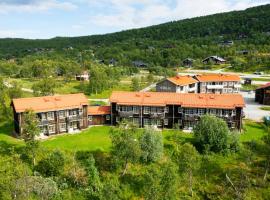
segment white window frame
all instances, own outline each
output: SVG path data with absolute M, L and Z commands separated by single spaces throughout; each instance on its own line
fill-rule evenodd
M 232 93 L 232 88 L 228 88 L 228 93 Z
M 60 131 L 66 131 L 67 127 L 66 129 L 67 126 L 66 123 L 60 123 L 59 128 L 60 126 Z M 64 126 L 64 127 L 63 128 L 63 126 Z
M 133 118 L 133 124 L 135 125 L 139 125 L 140 123 L 140 119 L 138 118 Z
M 144 118 L 143 121 L 144 122 L 144 126 L 150 126 L 151 124 L 151 122 L 149 118 Z
M 109 121 L 111 118 L 111 116 L 110 115 L 106 115 L 105 119 L 107 120 L 105 121 Z
M 64 110 L 60 110 L 62 111 L 59 111 L 59 118 L 65 118 L 65 116 L 66 112 Z
M 169 107 L 167 105 L 164 109 L 165 114 L 166 113 L 169 113 Z
M 139 114 L 140 111 L 140 107 L 138 106 L 133 106 L 133 110 L 134 114 Z
M 204 115 L 205 113 L 205 109 L 203 108 L 199 108 L 197 111 L 198 115 Z
M 167 126 L 169 121 L 168 120 L 166 117 L 164 120 L 164 125 Z
M 48 111 L 47 116 L 49 120 L 53 120 L 55 117 L 54 116 L 54 112 L 49 112 Z
M 228 82 L 224 81 L 226 82 L 223 82 L 223 85 L 226 86 L 228 85 Z
M 144 106 L 143 111 L 144 114 L 150 114 L 151 110 L 151 107 L 147 106 Z
M 206 86 L 206 82 L 204 82 L 203 81 L 202 86 Z
M 214 115 L 218 114 L 217 113 L 217 109 L 209 109 L 209 114 Z
M 47 118 L 45 113 L 41 113 L 41 118 L 42 120 L 46 120 Z
M 49 125 L 48 128 L 49 133 L 55 133 L 55 125 Z M 50 128 L 53 128 L 51 131 Z
M 93 116 L 88 116 L 88 121 L 92 122 L 93 120 Z
M 234 85 L 233 82 L 229 82 L 229 86 L 233 86 Z

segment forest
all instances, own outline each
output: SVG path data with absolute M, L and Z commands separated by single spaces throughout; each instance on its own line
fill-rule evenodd
M 270 21 L 270 4 L 266 5 L 247 9 L 243 11 L 237 11 L 171 22 L 159 25 L 143 28 L 124 31 L 110 34 L 67 38 L 60 37 L 44 40 L 8 39 L 0 39 L 0 57 L 4 60 L 14 60 L 20 61 L 20 59 L 28 56 L 48 54 L 55 55 L 68 53 L 67 57 L 76 56 L 85 52 L 91 52 L 95 59 L 100 63 L 124 66 L 131 66 L 137 63 L 142 63 L 149 67 L 178 67 L 182 65 L 182 59 L 191 58 L 195 60 L 194 67 L 201 67 L 201 61 L 206 57 L 213 55 L 217 55 L 225 58 L 232 66 L 232 70 L 246 72 L 253 72 L 257 70 L 264 71 L 269 71 L 270 32 L 269 27 Z M 233 41 L 233 44 L 227 45 L 227 41 Z

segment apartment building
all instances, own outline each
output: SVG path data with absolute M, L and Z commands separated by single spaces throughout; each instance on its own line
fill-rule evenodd
M 139 93 L 141 92 L 113 92 L 110 98 L 111 108 L 111 124 L 115 125 L 121 121 L 126 120 L 138 125 L 140 127 L 152 125 L 162 128 L 172 128 L 176 126 L 182 129 L 192 129 L 197 123 L 202 115 L 211 114 L 224 119 L 227 123 L 229 128 L 238 130 L 240 131 L 242 127 L 243 108 L 245 105 L 243 97 L 239 94 L 207 94 L 185 93 L 151 92 Z
M 166 92 L 187 93 L 212 93 L 216 94 L 237 93 L 240 91 L 241 85 L 240 78 L 238 75 L 220 74 L 201 74 L 203 75 L 185 76 L 177 76 L 168 78 L 156 84 L 156 91 L 159 92 Z
M 157 83 L 156 87 L 156 91 L 159 92 L 167 92 L 186 93 L 197 93 L 198 81 L 199 80 L 197 80 L 191 76 L 174 76 L 176 77 L 171 77 L 161 81 L 162 82 Z
M 196 75 L 195 77 L 198 81 L 198 93 L 211 93 L 220 94 L 233 93 L 237 93 L 240 91 L 241 85 L 241 80 L 239 76 L 238 75 L 226 74 L 203 74 L 201 75 Z
M 84 129 L 88 127 L 88 99 L 82 94 L 71 94 L 67 95 L 51 96 L 39 97 L 27 98 L 13 99 L 11 106 L 12 106 L 14 114 L 14 119 L 15 131 L 19 134 L 21 134 L 24 114 L 27 110 L 32 110 L 36 113 L 39 120 L 39 127 L 42 134 L 46 135 L 50 135 L 69 132 L 75 132 L 73 131 Z

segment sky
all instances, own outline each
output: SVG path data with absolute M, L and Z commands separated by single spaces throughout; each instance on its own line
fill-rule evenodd
M 270 3 L 270 0 L 135 0 L 45 0 L 0 0 L 0 38 L 24 38 L 41 39 L 50 38 L 58 36 L 79 36 L 109 33 L 134 28 L 144 27 L 171 21 L 217 13 L 235 10 L 242 10 L 251 7 Z

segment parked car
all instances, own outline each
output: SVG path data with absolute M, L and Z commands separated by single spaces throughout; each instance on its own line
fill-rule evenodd
M 252 74 L 259 75 L 263 75 L 265 73 L 263 72 L 259 72 L 257 71 Z

